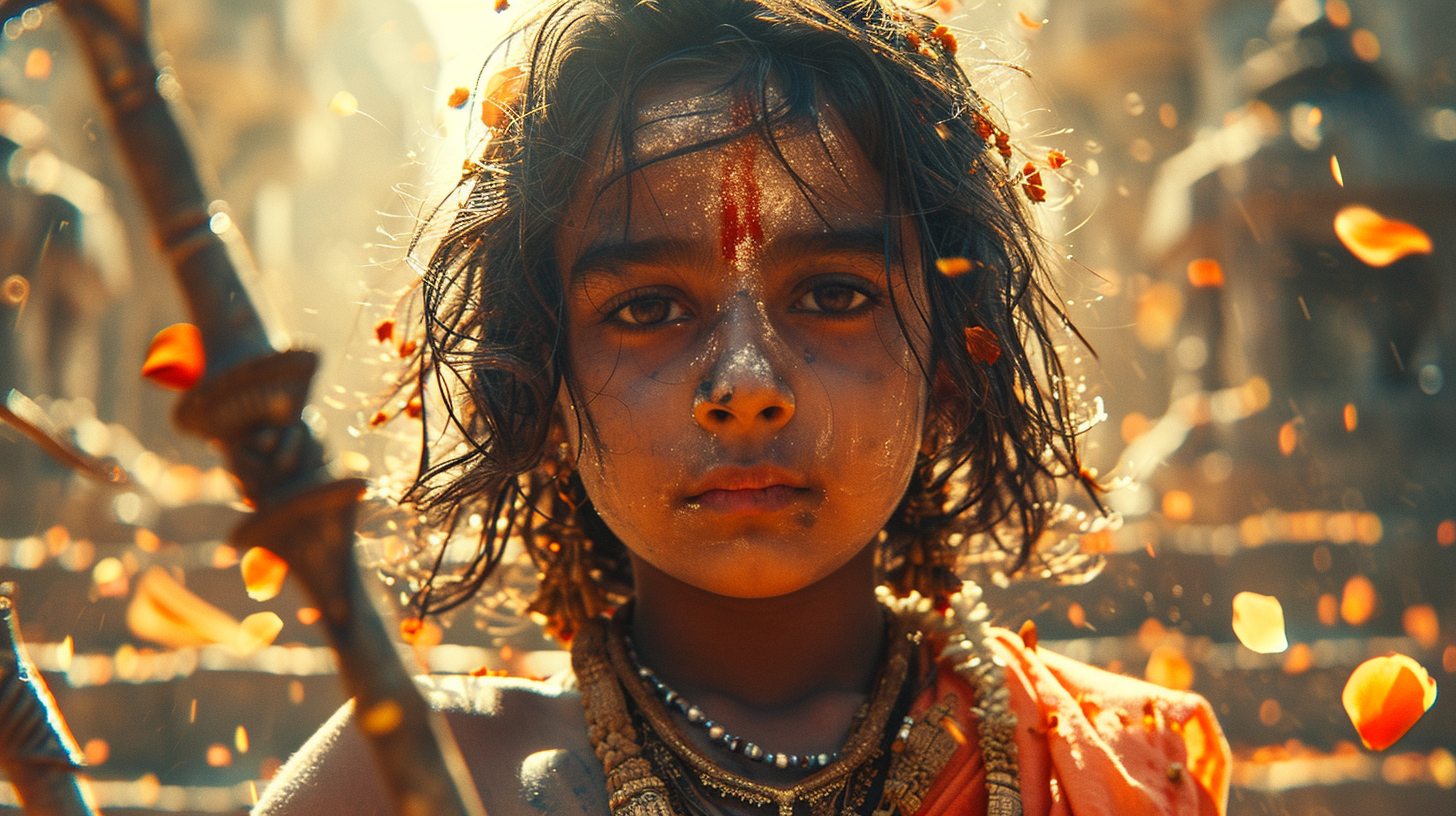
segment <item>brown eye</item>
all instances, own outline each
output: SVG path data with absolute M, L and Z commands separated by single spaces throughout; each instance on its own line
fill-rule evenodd
M 848 313 L 863 307 L 869 300 L 869 295 L 850 286 L 839 284 L 824 284 L 813 288 L 802 296 L 795 305 L 802 310 L 830 313 Z
M 622 323 L 635 326 L 652 326 L 676 320 L 682 316 L 683 310 L 677 303 L 668 298 L 656 296 L 648 296 L 636 299 L 624 305 L 614 313 L 613 318 Z

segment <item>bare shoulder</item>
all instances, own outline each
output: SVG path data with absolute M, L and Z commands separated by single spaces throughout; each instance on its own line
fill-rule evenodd
M 465 676 L 420 677 L 420 690 L 434 708 L 443 711 L 490 816 L 541 816 L 606 816 L 605 780 L 587 737 L 579 694 L 561 685 L 513 678 L 477 678 Z M 342 707 L 283 767 L 254 810 L 254 816 L 304 816 L 327 813 L 354 816 L 390 816 L 391 812 L 367 746 L 355 722 L 351 702 Z

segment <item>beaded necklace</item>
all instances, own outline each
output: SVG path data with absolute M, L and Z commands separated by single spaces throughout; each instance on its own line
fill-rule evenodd
M 947 643 L 940 655 L 975 688 L 974 712 L 986 771 L 990 816 L 1021 816 L 1021 807 L 1014 735 L 1015 719 L 1008 709 L 1003 662 L 986 648 L 986 614 L 978 586 L 967 583 L 944 613 L 914 593 L 907 599 L 890 599 L 886 590 L 880 598 L 892 612 L 890 645 L 875 689 L 838 756 L 789 788 L 755 782 L 716 765 L 682 735 L 654 687 L 633 663 L 623 632 L 599 617 L 584 625 L 572 643 L 572 662 L 585 711 L 589 737 L 607 778 L 608 804 L 614 816 L 679 816 L 705 809 L 691 807 L 693 784 L 759 807 L 775 806 L 779 816 L 793 816 L 796 804 L 806 804 L 811 816 L 856 813 L 872 780 L 884 778 L 874 815 L 913 814 L 962 738 L 949 722 L 951 700 L 938 703 L 918 719 L 905 717 L 897 726 L 890 752 L 880 750 L 889 737 L 890 714 L 904 687 L 913 646 L 926 633 Z M 883 768 L 878 761 L 888 754 L 889 763 Z M 628 709 L 629 697 L 638 716 Z

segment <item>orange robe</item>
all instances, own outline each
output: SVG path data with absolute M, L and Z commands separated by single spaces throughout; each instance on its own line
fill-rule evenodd
M 1197 694 L 1176 691 L 1098 669 L 1042 649 L 1028 649 L 1014 632 L 992 628 L 991 649 L 1006 661 L 1011 708 L 1017 718 L 1016 735 L 1024 816 L 1141 816 L 1147 815 L 1212 816 L 1225 813 L 1228 797 L 1230 751 L 1208 703 Z M 987 811 L 984 764 L 976 739 L 961 745 L 927 793 L 917 816 L 979 816 Z M 948 666 L 941 665 L 933 685 L 920 694 L 911 710 L 917 716 L 951 693 L 957 697 L 956 721 L 965 725 L 967 737 L 975 733 L 975 718 L 969 709 L 975 695 L 968 683 Z

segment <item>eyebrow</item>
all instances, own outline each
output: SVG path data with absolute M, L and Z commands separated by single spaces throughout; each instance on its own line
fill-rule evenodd
M 575 261 L 570 272 L 570 279 L 575 285 L 595 275 L 619 276 L 632 266 L 667 266 L 678 264 L 708 263 L 715 253 L 709 243 L 665 238 L 602 244 L 589 248 Z M 832 232 L 814 232 L 792 233 L 778 237 L 763 249 L 769 263 L 787 264 L 807 256 L 824 255 L 855 255 L 887 258 L 889 251 L 887 234 L 883 227 L 875 226 Z

